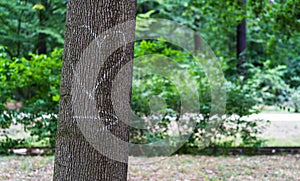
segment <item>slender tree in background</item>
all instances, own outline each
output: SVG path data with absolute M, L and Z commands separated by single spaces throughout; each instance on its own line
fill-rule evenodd
M 238 67 L 237 66 L 239 75 L 244 76 L 246 76 L 245 63 L 246 65 L 246 56 L 244 50 L 245 52 L 246 46 L 246 19 L 243 19 L 241 23 L 238 25 L 237 30 L 237 49 Z M 246 8 L 246 0 L 242 0 L 242 5 L 241 5 L 245 10 Z
M 54 172 L 54 180 L 123 180 L 127 180 L 127 171 L 128 165 L 127 160 L 120 162 L 114 160 L 101 154 L 85 137 L 77 122 L 78 121 L 74 116 L 74 105 L 71 104 L 74 97 L 79 96 L 78 99 L 82 99 L 81 95 L 75 95 L 72 91 L 72 86 L 77 77 L 73 70 L 82 65 L 86 72 L 78 72 L 79 76 L 86 75 L 91 71 L 95 71 L 95 67 L 87 62 L 80 61 L 89 61 L 89 59 L 82 59 L 82 55 L 95 40 L 98 47 L 88 54 L 95 59 L 101 58 L 101 54 L 106 52 L 97 52 L 100 46 L 109 51 L 114 46 L 112 41 L 106 41 L 106 35 L 98 40 L 98 35 L 104 35 L 115 26 L 131 20 L 135 23 L 136 7 L 136 0 L 69 0 L 67 6 L 67 10 L 65 40 L 65 48 L 63 60 L 59 118 L 57 133 L 56 150 Z M 100 117 L 106 117 L 109 121 L 109 116 L 116 115 L 113 107 L 112 94 L 113 81 L 123 65 L 129 63 L 131 67 L 128 74 L 132 75 L 133 42 L 135 25 L 133 24 L 129 29 L 130 36 L 122 37 L 124 34 L 120 28 L 116 33 L 115 38 L 119 39 L 126 38 L 131 42 L 121 46 L 116 50 L 111 52 L 107 59 L 105 59 L 104 65 L 97 73 L 97 78 L 96 89 L 93 95 L 96 103 L 95 107 L 98 111 Z M 129 125 L 123 123 L 130 120 L 128 115 L 125 120 L 118 121 L 113 123 L 113 127 L 108 127 L 111 134 L 121 140 L 129 142 Z M 127 103 L 130 101 L 131 87 L 131 75 L 122 79 L 125 86 L 118 89 L 117 94 L 124 96 Z M 118 152 L 128 159 L 128 149 L 122 150 L 113 150 L 106 155 L 114 154 L 111 152 Z M 129 115 L 130 111 L 129 107 L 121 105 L 123 114 Z M 94 107 L 87 107 L 83 101 L 80 109 L 87 112 Z M 97 127 L 93 127 L 94 132 L 102 132 Z M 90 83 L 89 81 L 81 83 L 85 85 Z M 78 87 L 79 91 L 84 88 Z M 85 121 L 94 121 L 88 119 Z M 109 122 L 104 124 L 110 124 Z
M 29 57 L 31 53 L 44 54 L 51 52 L 56 48 L 62 48 L 64 41 L 63 35 L 64 31 L 66 4 L 66 0 L 12 0 L 8 1 L 0 1 L 0 45 L 3 46 L 10 57 Z
M 38 54 L 47 54 L 47 35 L 45 33 L 41 32 L 38 33 L 38 37 L 37 48 Z M 43 10 L 39 11 L 39 24 L 42 28 L 43 27 L 45 26 L 45 22 L 48 21 L 47 13 L 48 13 L 47 11 L 50 7 L 50 2 L 49 4 L 47 0 L 41 0 L 41 4 L 44 6 L 45 10 Z
M 195 46 L 194 50 L 195 48 L 194 52 L 196 53 L 201 50 L 201 41 L 200 36 L 198 32 L 195 32 L 194 35 L 194 48 Z

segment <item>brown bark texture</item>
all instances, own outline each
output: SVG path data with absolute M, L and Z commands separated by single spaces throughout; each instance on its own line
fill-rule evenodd
M 133 46 L 135 25 L 136 5 L 136 0 L 69 0 L 67 6 L 67 13 L 65 39 L 60 98 L 60 105 L 57 134 L 54 171 L 53 180 L 68 180 L 72 181 L 81 180 L 97 180 L 106 181 L 127 180 L 128 156 L 128 148 L 125 143 L 122 148 L 117 146 L 118 142 L 113 140 L 106 141 L 106 136 L 111 135 L 118 140 L 125 142 L 129 142 L 129 127 L 130 109 L 129 105 L 131 93 Z M 97 110 L 97 119 L 93 118 L 91 110 Z M 91 100 L 87 96 L 86 89 L 90 89 L 92 85 L 95 90 L 88 90 L 90 94 Z M 98 58 L 101 65 L 90 63 L 92 59 L 98 62 Z M 117 155 L 122 161 L 114 159 L 112 155 Z M 90 102 L 96 102 L 92 108 Z M 131 23 L 123 24 L 131 20 Z M 97 78 L 93 77 L 94 73 Z M 102 133 L 105 128 L 106 132 Z

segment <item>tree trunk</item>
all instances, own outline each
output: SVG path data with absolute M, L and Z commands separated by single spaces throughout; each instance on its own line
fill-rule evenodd
M 194 53 L 196 54 L 201 51 L 201 41 L 200 36 L 198 32 L 195 32 L 194 35 Z
M 120 146 L 120 142 L 128 143 L 129 139 L 130 98 L 131 90 L 132 65 L 136 7 L 136 0 L 69 0 L 67 6 L 67 14 L 65 38 L 65 44 L 63 60 L 61 89 L 60 96 L 60 107 L 58 123 L 54 172 L 54 180 L 99 180 L 103 181 L 110 180 L 127 180 L 128 156 L 128 146 L 125 144 Z M 130 21 L 131 23 L 125 24 Z
M 38 35 L 37 48 L 38 54 L 47 54 L 47 34 L 39 32 Z M 48 21 L 47 12 L 45 12 L 49 9 L 49 5 L 47 1 L 48 0 L 41 0 L 41 4 L 45 7 L 45 10 L 40 10 L 39 13 L 39 24 L 40 28 L 45 28 L 45 22 Z
M 246 56 L 244 50 L 245 52 L 246 46 L 246 19 L 245 19 L 238 25 L 237 30 L 237 50 L 238 68 L 237 66 L 239 75 L 246 76 L 245 63 L 246 65 Z M 242 0 L 243 2 L 242 6 L 246 9 L 246 0 Z

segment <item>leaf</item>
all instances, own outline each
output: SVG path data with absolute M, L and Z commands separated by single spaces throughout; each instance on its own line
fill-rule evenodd
M 146 13 L 142 14 L 138 14 L 138 17 L 141 18 L 146 18 L 144 19 L 150 18 L 150 17 L 154 12 L 155 14 L 155 10 L 151 10 Z
M 58 95 L 54 95 L 56 96 L 52 96 L 52 100 L 55 102 L 58 102 L 60 98 L 60 96 Z
M 45 10 L 45 6 L 44 6 L 41 4 L 35 4 L 32 8 L 32 9 Z

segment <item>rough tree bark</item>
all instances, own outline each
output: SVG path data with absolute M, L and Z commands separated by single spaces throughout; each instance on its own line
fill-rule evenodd
M 83 133 L 74 114 L 74 105 L 72 105 L 72 100 L 77 99 L 82 100 L 83 93 L 75 96 L 73 83 L 76 81 L 76 76 L 88 75 L 91 71 L 96 71 L 97 82 L 82 82 L 83 85 L 93 84 L 95 88 L 94 96 L 96 104 L 95 106 L 101 118 L 105 117 L 109 121 L 104 123 L 111 134 L 125 142 L 129 142 L 129 128 L 128 124 L 129 120 L 130 107 L 122 105 L 125 102 L 130 103 L 132 66 L 134 31 L 135 27 L 133 23 L 129 33 L 119 35 L 121 30 L 116 31 L 115 37 L 110 37 L 109 41 L 105 40 L 103 36 L 97 39 L 98 35 L 102 35 L 117 25 L 132 20 L 135 22 L 136 9 L 136 0 L 69 0 L 67 6 L 67 14 L 65 38 L 65 46 L 64 50 L 60 99 L 60 107 L 57 134 L 54 173 L 54 180 L 114 180 L 127 180 L 127 169 L 128 149 L 120 150 L 112 150 L 124 155 L 125 161 L 119 162 L 104 155 L 95 148 Z M 90 58 L 99 59 L 103 58 L 102 54 L 107 52 L 97 52 L 97 48 L 109 50 L 112 46 L 112 40 L 121 41 L 123 35 L 127 40 L 125 46 L 119 42 L 120 48 L 110 53 L 105 60 L 102 68 L 97 70 L 87 62 L 89 59 L 81 58 L 90 45 L 97 40 L 96 45 L 98 46 L 90 52 L 85 53 Z M 124 97 L 118 106 L 122 108 L 126 120 L 120 120 L 111 124 L 110 115 L 115 115 L 112 94 L 118 94 Z M 131 67 L 126 72 L 128 76 L 121 80 L 125 83 L 123 88 L 118 89 L 117 93 L 112 93 L 113 82 L 118 73 L 125 64 Z M 88 111 L 92 108 L 82 102 L 81 108 L 83 113 Z M 87 71 L 74 73 L 78 68 L 80 64 Z M 101 132 L 102 127 L 93 127 L 93 131 Z M 79 84 L 77 92 L 83 89 Z M 87 121 L 92 121 L 87 117 Z M 89 80 L 88 76 L 85 80 Z

